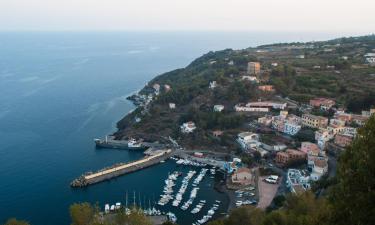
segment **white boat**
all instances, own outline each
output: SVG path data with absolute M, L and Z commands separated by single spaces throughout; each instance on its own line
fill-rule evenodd
M 110 211 L 110 207 L 109 204 L 105 204 L 105 210 L 104 208 L 105 213 L 108 213 Z
M 163 189 L 163 195 L 160 195 L 160 200 L 158 201 L 158 205 L 164 206 L 165 205 L 171 200 L 173 199 L 173 195 L 172 197 L 173 191 L 173 187 L 175 186 L 175 182 L 180 174 L 180 173 L 176 171 L 171 174 L 169 174 L 167 179 L 165 181 L 165 185 Z
M 168 219 L 174 223 L 177 221 L 177 218 L 175 214 L 171 212 L 169 212 L 165 215 L 167 215 Z
M 207 222 L 209 221 L 207 220 L 210 220 L 216 212 L 216 211 L 218 208 L 218 207 L 214 205 L 214 206 L 209 209 L 206 215 L 204 215 L 202 219 L 198 220 L 195 224 L 203 224 Z
M 130 140 L 129 138 L 128 145 L 127 143 L 128 148 L 132 149 L 137 148 L 142 148 L 142 143 L 135 140 L 136 139 L 131 138 Z

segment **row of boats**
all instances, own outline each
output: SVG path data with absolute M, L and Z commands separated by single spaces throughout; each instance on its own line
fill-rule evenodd
M 184 193 L 185 193 L 188 186 L 189 182 L 191 179 L 196 173 L 196 171 L 192 170 L 190 170 L 187 175 L 183 178 L 181 187 L 180 188 L 176 195 L 176 196 L 172 204 L 173 206 L 178 207 L 181 201 L 182 201 L 182 197 Z
M 160 200 L 158 201 L 158 205 L 163 206 L 169 203 L 169 201 L 173 199 L 173 187 L 176 185 L 175 182 L 177 179 L 182 173 L 176 171 L 171 174 L 169 174 L 167 179 L 165 181 L 165 185 L 163 189 L 163 193 L 165 194 L 160 195 Z
M 212 207 L 207 211 L 207 214 L 202 217 L 202 218 L 198 220 L 194 223 L 191 224 L 193 225 L 200 225 L 205 223 L 212 218 L 218 209 L 219 207 L 220 201 L 218 200 L 216 200 Z
M 163 194 L 159 196 L 161 197 L 158 204 L 162 206 L 167 205 L 173 199 L 172 205 L 177 208 L 180 204 L 191 180 L 197 172 L 191 169 L 182 180 L 181 186 L 174 196 L 174 192 L 173 188 L 176 186 L 176 182 L 181 173 L 176 171 L 168 175 L 168 177 L 165 181 L 165 185 L 163 189 Z M 210 169 L 206 168 L 202 168 L 199 173 L 191 183 L 193 187 L 188 200 L 181 205 L 181 210 L 185 211 L 190 208 L 197 196 L 198 192 L 200 188 L 198 187 L 201 182 L 209 171 L 212 176 L 216 173 L 215 168 Z M 219 206 L 220 201 L 216 200 L 215 204 L 210 208 L 205 216 L 199 220 L 192 224 L 197 225 L 203 224 L 210 220 L 215 213 Z M 200 212 L 204 207 L 206 203 L 206 200 L 200 200 L 190 212 L 192 214 L 196 214 Z M 167 215 L 171 221 L 176 222 L 177 218 L 174 213 L 169 212 Z
M 205 176 L 208 170 L 207 168 L 203 168 L 198 175 L 193 181 L 193 182 L 192 186 L 194 187 L 191 192 L 189 200 L 185 202 L 181 208 L 184 211 L 188 209 L 195 199 L 197 195 L 199 188 L 197 187 L 203 179 Z M 202 200 L 200 201 L 205 203 L 205 200 Z
M 173 157 L 171 157 L 171 159 L 176 160 L 176 164 L 181 165 L 191 166 L 202 167 L 206 167 L 207 165 L 208 164 L 193 161 L 188 159 L 180 159 Z

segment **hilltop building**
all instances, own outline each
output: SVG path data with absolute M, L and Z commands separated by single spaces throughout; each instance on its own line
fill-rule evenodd
M 260 75 L 260 67 L 261 67 L 259 62 L 248 62 L 247 73 L 247 74 L 252 75 Z
M 167 84 L 165 84 L 164 87 L 165 92 L 169 92 L 171 90 L 171 86 Z
M 180 128 L 182 129 L 180 130 L 184 133 L 192 133 L 196 128 L 195 123 L 191 121 L 185 123 L 183 123 Z
M 213 111 L 216 112 L 220 112 L 224 110 L 224 105 L 214 105 Z
M 216 88 L 217 86 L 217 82 L 215 81 L 211 81 L 209 84 L 209 88 L 212 89 Z
M 241 78 L 242 80 L 246 80 L 250 81 L 254 83 L 259 83 L 259 81 L 257 77 L 255 76 L 242 76 Z
M 272 85 L 262 85 L 258 86 L 258 89 L 265 92 L 271 92 L 275 91 L 274 86 Z
M 176 104 L 174 103 L 169 103 L 169 108 L 171 109 L 175 109 L 176 108 Z

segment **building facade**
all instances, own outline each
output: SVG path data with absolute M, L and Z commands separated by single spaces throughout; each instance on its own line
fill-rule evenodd
M 302 117 L 302 125 L 307 127 L 316 128 L 326 128 L 328 124 L 328 118 L 319 116 L 317 116 L 310 114 L 303 114 Z
M 248 62 L 247 73 L 250 75 L 259 75 L 260 73 L 260 67 L 261 67 L 259 62 Z

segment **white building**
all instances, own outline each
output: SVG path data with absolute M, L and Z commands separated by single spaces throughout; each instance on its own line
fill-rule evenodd
M 299 55 L 295 57 L 299 59 L 304 59 L 305 57 L 305 55 Z
M 241 80 L 242 79 L 243 80 L 247 80 L 252 82 L 259 83 L 259 81 L 257 77 L 255 76 L 242 76 Z
M 286 122 L 284 125 L 284 133 L 285 133 L 292 136 L 296 135 L 301 129 L 301 125 L 300 125 L 296 123 L 290 122 Z
M 175 109 L 176 107 L 175 103 L 169 103 L 169 108 L 171 109 Z
M 220 112 L 224 110 L 224 105 L 214 105 L 214 109 L 213 107 L 214 112 Z
M 241 112 L 269 112 L 269 108 L 265 107 L 251 107 L 247 105 L 240 104 L 236 104 L 238 105 L 235 105 L 234 109 L 236 110 L 234 111 Z
M 243 149 L 247 149 L 254 148 L 259 146 L 259 135 L 255 133 L 249 132 L 243 132 L 238 134 L 237 142 L 240 144 Z
M 217 82 L 215 81 L 211 81 L 209 84 L 209 88 L 212 89 L 216 88 L 217 86 Z
M 195 123 L 191 121 L 185 123 L 183 123 L 180 128 L 182 129 L 180 130 L 184 133 L 192 133 L 196 128 Z
M 299 193 L 303 192 L 309 189 L 310 189 L 310 185 L 309 178 L 308 176 L 304 176 L 300 170 L 294 169 L 289 169 L 287 172 L 287 178 L 286 183 L 291 192 L 296 194 Z
M 327 158 L 322 157 L 318 157 L 313 160 L 312 174 L 311 172 L 310 177 L 310 179 L 314 181 L 315 181 L 319 180 L 322 176 L 328 172 L 328 165 Z
M 266 101 L 262 102 L 260 101 L 258 102 L 251 102 L 246 105 L 249 105 L 251 107 L 266 107 L 270 108 L 283 110 L 287 107 L 287 103 L 270 102 Z
M 371 64 L 375 64 L 375 57 L 370 57 L 366 58 L 367 63 Z
M 159 95 L 160 91 L 160 85 L 156 83 L 153 85 L 153 89 L 155 90 L 155 95 Z
M 271 108 L 276 109 L 284 110 L 287 106 L 287 103 L 268 102 L 250 102 L 245 105 L 243 104 L 238 104 L 235 106 L 235 110 L 238 111 L 257 112 L 268 112 Z
M 325 147 L 326 142 L 327 142 L 332 139 L 331 135 L 330 135 L 328 130 L 326 129 L 319 129 L 321 130 L 315 131 L 315 139 L 320 149 L 324 149 Z

